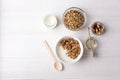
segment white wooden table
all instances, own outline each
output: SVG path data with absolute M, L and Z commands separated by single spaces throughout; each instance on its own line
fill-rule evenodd
M 0 0 L 1 12 L 0 10 L 1 18 L 0 17 L 1 21 L 0 20 L 1 26 L 0 25 L 1 35 L 1 43 L 0 64 L 0 80 L 19 79 L 37 79 L 58 80 L 112 80 L 120 80 L 120 46 L 119 48 L 120 42 L 119 43 L 120 35 L 120 0 Z M 106 31 L 106 33 L 100 36 L 93 35 L 98 41 L 99 45 L 96 51 L 97 56 L 94 58 L 89 57 L 89 54 L 85 52 L 82 58 L 78 63 L 74 64 L 64 64 L 65 68 L 64 71 L 60 72 L 56 71 L 53 67 L 52 65 L 53 63 L 45 47 L 43 46 L 42 42 L 45 38 L 48 41 L 53 50 L 55 49 L 55 46 L 58 39 L 62 37 L 67 35 L 71 35 L 80 38 L 83 43 L 85 43 L 86 39 L 88 38 L 87 31 L 87 27 L 84 27 L 82 30 L 75 32 L 70 31 L 65 28 L 62 21 L 62 16 L 65 10 L 70 7 L 78 7 L 82 9 L 86 12 L 88 17 L 88 21 L 86 26 L 90 26 L 94 21 L 100 21 L 104 23 Z M 59 22 L 58 26 L 54 29 L 50 31 L 42 31 L 41 29 L 43 26 L 41 20 L 43 16 L 44 15 L 48 13 L 53 14 L 57 16 Z

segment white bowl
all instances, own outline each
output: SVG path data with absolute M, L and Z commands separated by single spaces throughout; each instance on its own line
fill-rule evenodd
M 44 24 L 46 27 L 46 28 L 50 30 L 51 29 L 55 28 L 57 25 L 57 20 L 56 16 L 52 15 L 46 15 L 43 19 Z
M 69 36 L 66 36 L 62 38 L 57 42 L 56 49 L 56 54 L 60 61 L 61 60 L 63 62 L 71 63 L 75 63 L 79 61 L 83 54 L 84 49 L 83 46 L 82 42 L 77 38 Z M 78 41 L 79 44 L 81 49 L 80 52 L 80 53 L 77 58 L 73 59 L 72 59 L 67 56 L 65 51 L 60 43 L 62 39 L 64 39 L 65 38 L 72 38 Z

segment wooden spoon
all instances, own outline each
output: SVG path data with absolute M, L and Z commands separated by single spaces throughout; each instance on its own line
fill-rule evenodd
M 44 44 L 47 49 L 49 53 L 49 54 L 53 60 L 54 62 L 54 68 L 59 71 L 62 71 L 63 69 L 63 64 L 58 61 L 57 60 L 55 56 L 54 56 L 52 51 L 49 45 L 45 39 Z

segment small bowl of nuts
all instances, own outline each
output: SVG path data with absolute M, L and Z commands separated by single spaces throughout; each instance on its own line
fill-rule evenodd
M 86 16 L 85 12 L 81 9 L 76 7 L 72 7 L 68 9 L 64 12 L 63 17 L 63 21 L 66 28 L 73 31 L 80 30 L 84 25 L 85 27 L 86 20 Z
M 99 35 L 103 34 L 105 30 L 104 31 L 104 27 L 103 24 L 100 22 L 95 22 L 94 24 L 93 22 L 92 28 L 92 32 L 95 34 Z
M 61 38 L 58 42 L 56 46 L 56 52 L 57 56 L 62 62 L 75 63 L 78 61 L 80 61 L 78 60 L 82 57 L 83 53 L 83 46 L 82 42 L 78 39 L 74 37 L 64 36 L 66 37 Z

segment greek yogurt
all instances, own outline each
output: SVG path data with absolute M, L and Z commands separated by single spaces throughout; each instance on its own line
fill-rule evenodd
M 55 16 L 51 15 L 47 15 L 46 17 L 45 15 L 43 22 L 44 20 L 44 26 L 45 24 L 46 28 L 51 29 L 55 28 L 57 24 L 57 18 Z

